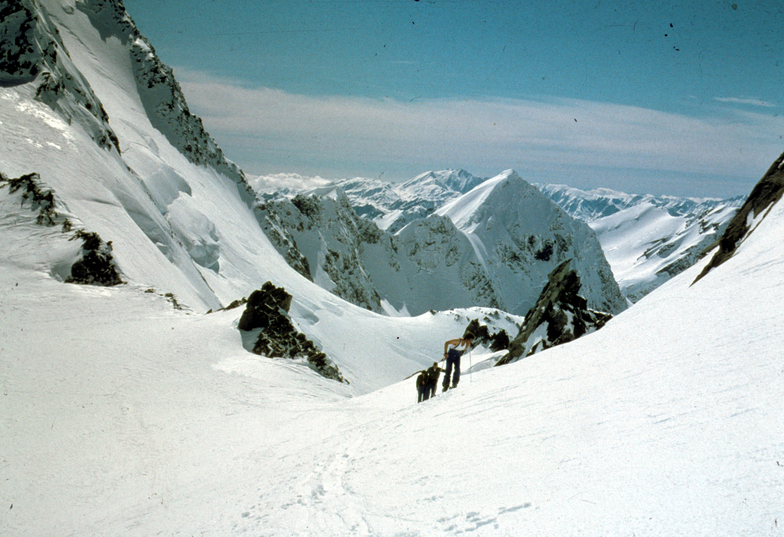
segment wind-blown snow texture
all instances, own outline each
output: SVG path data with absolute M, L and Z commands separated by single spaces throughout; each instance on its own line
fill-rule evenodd
M 8 188 L 0 188 L 0 489 L 0 534 L 5 535 L 488 535 L 783 535 L 784 431 L 780 406 L 784 393 L 781 304 L 784 299 L 784 207 L 778 202 L 755 222 L 754 232 L 738 244 L 733 256 L 692 285 L 706 259 L 672 279 L 593 334 L 501 368 L 487 368 L 497 357 L 478 349 L 464 357 L 464 377 L 457 389 L 418 405 L 412 373 L 440 358 L 444 341 L 460 334 L 472 317 L 511 333 L 520 319 L 489 308 L 429 313 L 414 317 L 386 317 L 346 303 L 294 271 L 267 240 L 236 179 L 215 166 L 193 163 L 152 124 L 139 96 L 128 44 L 96 23 L 89 10 L 120 3 L 23 0 L 25 7 L 44 7 L 72 61 L 103 105 L 122 152 L 100 142 L 92 129 L 35 97 L 43 76 L 0 86 L 0 170 L 9 179 L 35 172 L 54 194 L 59 215 L 113 243 L 113 253 L 126 284 L 104 288 L 62 282 L 83 246 L 60 226 L 39 225 L 37 212 Z M 242 309 L 202 312 L 245 295 L 269 279 L 293 295 L 290 319 L 334 360 L 351 385 L 325 379 L 297 361 L 259 357 L 246 352 L 237 325 Z

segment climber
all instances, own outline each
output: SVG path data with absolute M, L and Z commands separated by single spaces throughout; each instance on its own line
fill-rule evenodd
M 430 387 L 428 383 L 429 379 L 428 374 L 426 370 L 422 370 L 419 374 L 416 379 L 416 384 L 418 396 L 418 404 L 428 399 L 430 394 Z
M 446 341 L 444 345 L 444 357 L 441 361 L 446 360 L 446 370 L 442 385 L 443 391 L 447 391 L 450 387 L 449 382 L 454 367 L 454 373 L 452 377 L 452 381 L 451 388 L 455 388 L 459 382 L 460 374 L 460 359 L 463 353 L 471 347 L 474 339 L 474 334 L 468 333 L 462 338 Z
M 426 398 L 430 397 L 434 397 L 436 394 L 438 382 L 440 375 L 444 370 L 439 367 L 437 362 L 434 362 L 433 365 L 426 370 L 428 394 Z

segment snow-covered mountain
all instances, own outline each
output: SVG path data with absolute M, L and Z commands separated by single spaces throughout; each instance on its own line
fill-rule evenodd
M 404 183 L 391 183 L 371 179 L 357 178 L 338 181 L 331 185 L 313 189 L 303 193 L 321 195 L 334 188 L 340 188 L 352 202 L 354 209 L 360 216 L 370 219 L 380 228 L 394 234 L 411 221 L 426 217 L 447 202 L 467 193 L 486 179 L 474 176 L 463 169 L 457 170 L 427 171 Z
M 573 216 L 587 222 L 595 231 L 624 295 L 634 302 L 677 274 L 694 264 L 719 237 L 744 201 L 744 196 L 725 200 L 682 198 L 662 196 L 628 194 L 607 189 L 582 190 L 562 185 L 538 185 L 542 192 Z
M 333 360 L 336 348 L 346 351 L 347 360 L 335 362 L 354 393 L 361 393 L 399 379 L 427 364 L 433 358 L 428 351 L 385 346 L 385 361 L 367 365 L 367 346 L 374 342 L 373 325 L 395 322 L 344 302 L 291 268 L 271 243 L 254 214 L 255 198 L 239 169 L 226 159 L 189 110 L 170 70 L 162 64 L 118 1 L 25 0 L 1 5 L 0 34 L 6 37 L 0 43 L 3 70 L 0 92 L 0 171 L 6 179 L 35 178 L 34 187 L 50 200 L 56 226 L 36 227 L 41 215 L 37 201 L 20 197 L 8 184 L 3 190 L 3 244 L 12 264 L 23 264 L 40 278 L 67 281 L 80 259 L 99 253 L 129 287 L 162 296 L 192 314 L 216 310 L 250 294 L 268 281 L 294 296 L 289 315 L 296 328 Z M 362 336 L 348 345 L 329 336 L 342 330 L 344 314 L 358 308 L 369 321 L 351 325 Z M 94 236 L 95 249 L 86 248 L 85 239 Z M 515 321 L 502 321 L 511 332 Z
M 631 194 L 605 189 L 584 190 L 557 184 L 536 184 L 541 191 L 571 216 L 588 223 L 595 232 L 624 296 L 632 301 L 636 301 L 681 271 L 694 264 L 722 232 L 743 201 L 743 197 L 722 200 Z M 405 183 L 395 184 L 373 179 L 356 178 L 330 182 L 321 178 L 283 177 L 255 178 L 254 185 L 269 198 L 299 194 L 314 195 L 333 195 L 337 188 L 342 190 L 357 214 L 374 222 L 379 228 L 395 233 L 411 221 L 428 215 L 487 179 L 476 177 L 463 170 L 444 170 L 425 173 Z M 268 193 L 274 188 L 278 188 L 274 196 Z
M 292 197 L 299 194 L 308 196 L 315 195 L 320 197 L 332 195 L 338 189 L 348 197 L 355 212 L 362 217 L 372 221 L 381 229 L 394 234 L 412 220 L 426 217 L 447 202 L 469 191 L 486 179 L 474 176 L 464 170 L 442 170 L 425 172 L 410 180 L 402 183 L 395 183 L 374 179 L 360 177 L 331 181 L 318 177 L 305 177 L 295 174 L 282 174 L 252 177 L 248 180 L 263 199 L 270 200 L 278 199 L 282 196 Z
M 464 377 L 458 388 L 417 405 L 413 374 L 441 357 L 444 341 L 460 334 L 472 318 L 510 333 L 522 319 L 491 309 L 456 310 L 403 318 L 379 315 L 335 297 L 290 267 L 263 233 L 239 172 L 224 159 L 182 106 L 174 116 L 167 115 L 179 98 L 161 101 L 167 129 L 142 102 L 151 78 L 140 84 L 134 50 L 154 52 L 138 35 L 119 1 L 20 0 L 0 3 L 0 173 L 0 404 L 0 534 L 9 536 L 90 535 L 435 535 L 781 535 L 784 435 L 780 407 L 784 394 L 780 347 L 784 332 L 780 311 L 784 295 L 784 208 L 781 157 L 749 200 L 716 256 L 703 258 L 590 335 L 500 368 L 486 367 L 499 357 L 479 347 L 463 358 Z M 260 288 L 268 279 L 292 295 L 288 318 L 336 363 L 351 385 L 324 378 L 296 360 L 262 358 L 246 351 L 238 327 L 242 308 L 204 312 Z M 473 250 L 492 255 L 489 240 L 505 240 L 481 207 L 504 189 L 526 194 L 529 186 L 507 175 L 482 184 L 426 220 L 461 232 Z M 110 255 L 124 285 L 90 286 L 63 283 L 88 250 Z
M 626 305 L 594 234 L 588 226 L 570 217 L 510 169 L 491 179 L 482 181 L 462 173 L 423 174 L 405 187 L 411 201 L 429 199 L 430 209 L 441 203 L 429 216 L 412 220 L 395 234 L 377 227 L 374 222 L 358 216 L 352 203 L 341 187 L 334 185 L 317 189 L 308 195 L 300 194 L 290 199 L 282 196 L 257 205 L 256 212 L 260 222 L 282 255 L 298 270 L 323 287 L 353 303 L 377 312 L 417 314 L 433 309 L 445 309 L 475 305 L 499 308 L 518 315 L 525 315 L 538 297 L 550 271 L 565 260 L 572 258 L 583 283 L 582 293 L 593 308 L 614 313 L 624 310 Z M 473 183 L 478 185 L 461 195 L 455 193 Z M 391 186 L 379 192 L 391 192 Z

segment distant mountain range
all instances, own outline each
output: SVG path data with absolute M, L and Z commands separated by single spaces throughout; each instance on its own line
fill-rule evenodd
M 743 196 L 723 200 L 628 194 L 607 189 L 581 190 L 563 185 L 538 185 L 541 191 L 570 214 L 586 222 L 595 230 L 616 279 L 627 297 L 635 302 L 680 272 L 693 265 L 720 236 L 745 200 Z
M 572 217 L 587 223 L 595 232 L 606 258 L 625 297 L 634 302 L 697 261 L 705 250 L 715 241 L 745 199 L 740 197 L 723 200 L 628 194 L 607 189 L 582 190 L 563 185 L 534 185 L 547 197 Z M 324 197 L 344 195 L 356 214 L 372 222 L 381 230 L 396 235 L 412 221 L 440 214 L 454 216 L 453 212 L 441 209 L 489 180 L 471 174 L 464 170 L 428 171 L 409 181 L 397 184 L 370 179 L 357 178 L 331 182 L 320 180 L 316 187 L 308 187 L 308 181 L 302 178 L 298 188 L 277 190 L 276 195 L 266 194 L 268 198 L 296 195 Z M 271 181 L 258 177 L 254 182 L 262 187 Z M 489 218 L 494 210 L 486 206 L 483 213 Z
M 282 255 L 305 276 L 345 299 L 372 310 L 392 314 L 418 314 L 428 310 L 481 305 L 523 315 L 532 307 L 547 281 L 548 273 L 566 259 L 574 259 L 574 265 L 583 282 L 582 292 L 593 308 L 616 313 L 627 306 L 593 231 L 584 223 L 571 217 L 510 169 L 486 181 L 462 171 L 429 172 L 399 186 L 357 179 L 320 187 L 294 196 L 270 196 L 256 207 L 257 218 Z

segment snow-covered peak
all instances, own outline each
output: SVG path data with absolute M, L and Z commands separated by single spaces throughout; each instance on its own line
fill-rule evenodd
M 501 296 L 526 297 L 516 304 L 503 303 L 509 311 L 525 314 L 534 303 L 545 283 L 549 272 L 567 259 L 574 258 L 574 267 L 583 282 L 582 293 L 594 309 L 616 313 L 625 309 L 626 304 L 594 233 L 586 224 L 571 217 L 535 187 L 524 180 L 513 170 L 507 170 L 483 182 L 467 193 L 445 204 L 435 212 L 437 216 L 449 218 L 471 243 L 476 257 L 493 275 L 489 278 Z
M 431 199 L 442 196 L 449 191 L 460 193 L 466 193 L 486 179 L 472 175 L 464 169 L 453 170 L 429 171 L 399 185 L 398 190 L 415 197 Z
M 680 216 L 695 219 L 709 211 L 729 205 L 738 206 L 743 202 L 744 196 L 729 199 L 681 197 L 645 194 L 631 194 L 606 188 L 599 188 L 588 190 L 580 189 L 560 184 L 537 184 L 536 186 L 545 194 L 571 215 L 587 222 L 606 217 L 633 206 L 641 204 L 648 204 L 665 209 L 673 216 Z
M 437 214 L 449 217 L 460 230 L 472 232 L 478 224 L 489 219 L 496 225 L 502 219 L 529 222 L 533 224 L 536 219 L 549 219 L 548 213 L 554 211 L 559 212 L 558 208 L 546 198 L 534 187 L 521 178 L 515 171 L 511 169 L 481 183 L 466 194 L 447 203 L 437 210 Z M 538 210 L 536 214 L 530 213 L 535 205 Z

